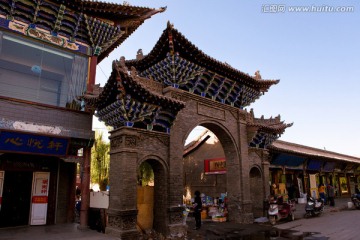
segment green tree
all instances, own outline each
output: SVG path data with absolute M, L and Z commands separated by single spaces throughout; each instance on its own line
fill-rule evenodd
M 100 187 L 100 190 L 105 191 L 109 181 L 109 174 L 110 158 L 109 153 L 110 147 L 110 143 L 104 141 L 103 138 L 103 133 L 101 132 L 96 131 L 95 134 L 95 142 L 92 148 L 91 161 L 91 182 L 94 183 L 98 183 Z
M 154 173 L 151 165 L 146 161 L 139 166 L 137 176 L 138 174 L 138 184 L 142 186 L 146 186 L 150 184 L 149 183 L 154 181 Z

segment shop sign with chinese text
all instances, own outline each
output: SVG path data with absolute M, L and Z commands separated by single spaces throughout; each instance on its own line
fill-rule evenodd
M 0 131 L 0 151 L 24 153 L 41 154 L 46 155 L 65 156 L 67 153 L 69 139 L 65 138 L 54 137 L 39 135 L 23 133 L 8 131 Z
M 217 158 L 215 159 L 208 159 L 204 160 L 204 166 L 205 174 L 225 174 L 226 172 L 226 162 L 225 158 Z

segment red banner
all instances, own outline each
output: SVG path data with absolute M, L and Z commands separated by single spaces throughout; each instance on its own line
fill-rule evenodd
M 42 204 L 44 203 L 48 203 L 48 197 L 46 196 L 33 196 L 32 199 L 32 203 L 36 204 L 37 203 Z
M 225 174 L 226 172 L 226 162 L 225 158 L 217 158 L 215 159 L 208 159 L 204 160 L 204 166 L 205 174 Z

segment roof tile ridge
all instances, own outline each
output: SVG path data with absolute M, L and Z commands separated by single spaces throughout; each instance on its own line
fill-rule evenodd
M 281 140 L 277 140 L 273 143 L 279 142 L 285 144 L 295 146 L 295 147 L 299 147 L 305 149 L 312 150 L 320 152 L 333 154 L 335 155 L 347 157 L 359 160 L 360 162 L 360 158 L 354 156 L 348 155 L 341 153 L 336 152 L 322 149 L 300 144 L 286 141 Z M 276 147 L 276 146 L 274 147 L 279 148 L 281 147 Z
M 92 5 L 99 4 L 100 4 L 112 6 L 120 6 L 134 8 L 141 9 L 156 10 L 157 12 L 153 14 L 153 15 L 159 12 L 164 12 L 167 8 L 167 6 L 158 8 L 153 8 L 140 6 L 132 5 L 129 2 L 125 1 L 122 3 L 118 3 L 110 2 L 99 0 L 72 0 L 75 2 L 79 2 L 89 4 L 94 4 Z
M 173 24 L 168 24 L 168 28 L 166 29 L 173 31 L 186 41 L 201 54 L 205 57 L 216 63 L 221 65 L 223 67 L 236 72 L 244 75 L 259 83 L 271 83 L 276 84 L 280 82 L 280 80 L 278 79 L 273 80 L 257 79 L 253 76 L 238 69 L 233 67 L 229 64 L 225 62 L 222 62 L 209 55 L 204 52 L 187 38 L 178 30 L 175 28 Z
M 126 68 L 119 66 L 116 63 L 116 67 L 119 72 L 122 76 L 120 77 L 124 77 L 126 78 L 135 84 L 139 85 L 143 90 L 162 99 L 163 99 L 177 103 L 183 106 L 184 108 L 185 104 L 184 102 L 177 99 L 175 99 L 171 97 L 169 97 L 147 88 L 141 81 L 140 79 L 137 79 L 138 77 L 135 67 L 132 66 L 131 69 L 130 73 L 128 73 Z

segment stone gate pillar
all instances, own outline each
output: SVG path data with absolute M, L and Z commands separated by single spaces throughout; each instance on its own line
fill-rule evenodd
M 238 123 L 239 125 L 239 137 L 240 155 L 239 160 L 240 158 L 240 175 L 241 183 L 240 181 L 241 187 L 241 214 L 240 218 L 242 223 L 253 223 L 252 204 L 250 194 L 250 177 L 249 172 L 250 174 L 249 157 L 249 150 L 247 130 L 247 124 L 246 119 L 244 113 L 242 113 Z
M 264 193 L 265 198 L 267 198 L 270 194 L 270 188 L 269 184 L 270 178 L 270 158 L 268 150 L 263 152 L 262 163 L 263 175 Z
M 138 134 L 134 129 L 123 127 L 111 132 L 110 141 L 110 168 L 109 179 L 110 193 L 108 215 L 108 225 L 104 233 L 125 239 L 138 239 L 139 233 L 136 228 L 137 216 L 137 171 L 136 173 L 138 155 L 136 149 Z
M 80 225 L 77 227 L 82 230 L 88 228 L 88 214 L 90 203 L 90 197 L 89 193 L 90 189 L 89 190 L 90 182 L 90 176 L 91 148 L 89 147 L 85 147 L 84 150 L 83 175 L 81 181 L 81 199 L 80 220 Z
M 181 123 L 172 127 L 170 140 L 169 145 L 170 145 L 169 152 L 169 159 L 171 159 L 169 166 L 169 192 L 168 215 L 169 216 L 168 223 L 168 231 L 169 235 L 179 235 L 183 236 L 186 235 L 187 225 L 183 223 L 183 212 L 184 208 L 179 206 L 183 204 L 184 181 L 183 180 L 183 154 L 184 150 L 183 139 L 183 134 L 181 127 Z M 181 119 L 181 113 L 180 116 L 178 119 Z

